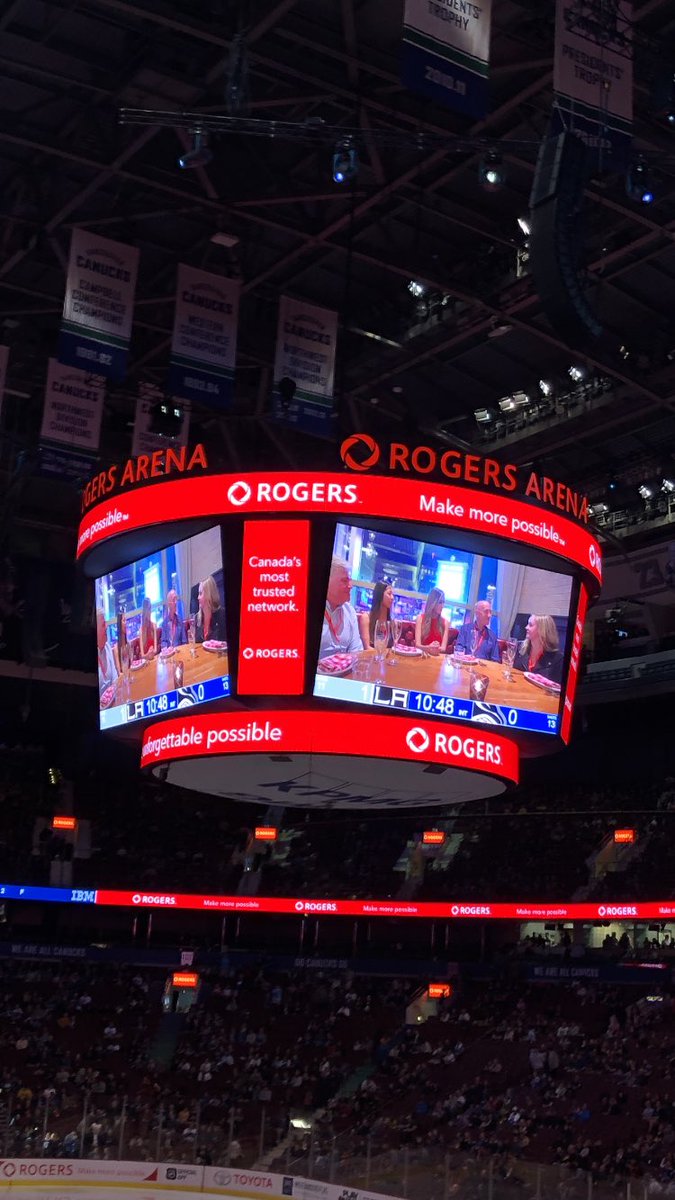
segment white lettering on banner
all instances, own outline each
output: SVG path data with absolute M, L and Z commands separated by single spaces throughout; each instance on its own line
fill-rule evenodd
M 455 905 L 451 905 L 451 914 L 454 916 L 491 916 L 491 906 L 483 905 Z
M 598 912 L 599 917 L 636 917 L 638 913 L 637 907 L 629 905 L 599 905 Z
M 282 295 L 280 299 L 275 362 L 275 379 L 290 378 L 294 381 L 298 390 L 326 406 L 333 396 L 335 352 L 337 328 L 337 315 L 334 311 L 301 302 Z
M 131 897 L 134 904 L 145 904 L 163 906 L 175 906 L 177 902 L 176 895 L 170 895 L 144 894 L 136 893 Z
M 464 757 L 468 759 L 489 763 L 499 766 L 502 762 L 500 746 L 484 742 L 481 738 L 450 735 L 437 731 L 434 735 L 434 748 L 436 753 L 456 757 Z M 413 753 L 422 754 L 428 750 L 431 743 L 428 733 L 422 727 L 415 727 L 406 733 L 406 744 Z
M 49 358 L 42 425 L 40 436 L 42 440 L 62 444 L 73 450 L 84 450 L 93 455 L 99 449 L 100 432 L 104 400 L 104 389 L 103 380 L 75 367 L 62 365 L 55 359 Z

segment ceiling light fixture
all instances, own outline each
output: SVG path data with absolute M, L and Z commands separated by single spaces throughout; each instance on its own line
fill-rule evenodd
M 531 233 L 531 222 L 529 217 L 521 216 L 517 218 L 517 223 L 521 231 L 525 237 L 529 237 Z
M 333 155 L 332 170 L 334 182 L 341 185 L 352 182 L 358 174 L 359 166 L 358 153 L 350 137 L 337 141 Z
M 551 382 L 544 379 L 539 379 L 539 388 L 543 396 L 548 397 L 552 395 L 553 391 L 553 385 Z
M 427 290 L 426 286 L 420 281 L 411 278 L 407 285 L 407 289 L 412 296 L 416 299 L 423 298 Z
M 208 144 L 208 133 L 201 129 L 195 129 L 191 131 L 192 141 L 192 148 L 179 157 L 178 164 L 181 169 L 194 169 L 206 167 L 212 160 L 213 156 Z
M 642 499 L 646 501 L 652 498 L 653 493 L 651 488 L 647 484 L 643 483 L 638 488 L 638 492 Z
M 656 199 L 650 171 L 647 163 L 642 157 L 629 166 L 626 176 L 625 189 L 628 198 L 645 205 L 650 205 Z
M 568 374 L 572 381 L 576 383 L 582 382 L 586 378 L 587 372 L 586 368 L 582 365 L 578 364 L 572 364 L 568 369 Z
M 492 192 L 500 190 L 506 179 L 506 175 L 501 154 L 493 150 L 486 153 L 481 159 L 478 170 L 479 183 L 485 191 Z

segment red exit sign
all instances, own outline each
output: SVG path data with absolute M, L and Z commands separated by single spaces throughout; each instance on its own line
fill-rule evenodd
M 77 820 L 74 816 L 64 815 L 55 815 L 52 820 L 52 830 L 73 831 L 77 829 Z
M 197 989 L 199 982 L 199 974 L 192 972 L 173 972 L 172 977 L 172 984 L 174 988 L 189 989 Z
M 636 830 L 633 828 L 624 828 L 614 830 L 614 842 L 617 844 L 633 844 L 636 840 Z
M 444 831 L 432 830 L 423 831 L 423 836 L 422 840 L 424 845 L 440 846 L 444 844 L 446 839 L 446 835 Z
M 430 983 L 428 986 L 428 999 L 445 999 L 450 998 L 452 991 L 451 985 L 448 983 Z
M 278 837 L 278 831 L 276 827 L 256 827 L 254 831 L 255 840 L 260 841 L 275 842 Z
M 305 680 L 305 641 L 310 523 L 305 520 L 259 520 L 244 522 L 242 583 L 237 691 L 243 695 L 299 695 L 303 693 Z

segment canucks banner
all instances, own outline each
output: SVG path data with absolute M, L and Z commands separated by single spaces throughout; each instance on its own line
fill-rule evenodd
M 553 128 L 556 133 L 568 129 L 578 134 L 597 155 L 596 163 L 609 169 L 621 169 L 626 166 L 631 147 L 633 108 L 632 47 L 632 6 L 629 0 L 616 0 L 612 4 L 598 5 L 596 0 L 557 0 L 554 66 L 554 89 Z
M 177 293 L 167 392 L 174 396 L 220 407 L 228 405 L 232 399 L 236 351 L 240 285 L 237 281 L 181 264 L 178 268 Z
M 491 0 L 473 3 L 468 0 L 405 0 L 402 58 L 402 81 L 411 90 L 419 92 L 456 111 L 475 118 L 484 118 L 488 105 L 488 69 L 490 45 Z
M 109 378 L 119 380 L 125 376 L 131 332 L 139 253 L 136 248 L 115 242 L 82 229 L 73 229 L 62 320 L 57 359 L 64 364 L 95 372 Z
M 301 429 L 305 432 L 326 435 L 330 433 L 333 413 L 333 395 L 338 316 L 335 312 L 282 295 L 280 302 L 275 363 L 273 413 L 276 419 Z M 292 381 L 291 394 L 278 386 L 282 380 Z
M 42 426 L 40 436 L 40 468 L 45 473 L 79 481 L 91 473 L 93 462 L 98 453 L 104 400 L 104 382 L 102 378 L 62 364 L 55 359 L 49 358 Z

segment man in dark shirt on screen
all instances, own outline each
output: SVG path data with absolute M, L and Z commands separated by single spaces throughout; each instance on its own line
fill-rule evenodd
M 474 654 L 477 658 L 486 661 L 501 662 L 501 656 L 497 637 L 488 626 L 493 613 L 488 600 L 480 600 L 475 604 L 473 621 L 465 623 L 459 631 L 454 647 L 454 651 L 470 655 Z

